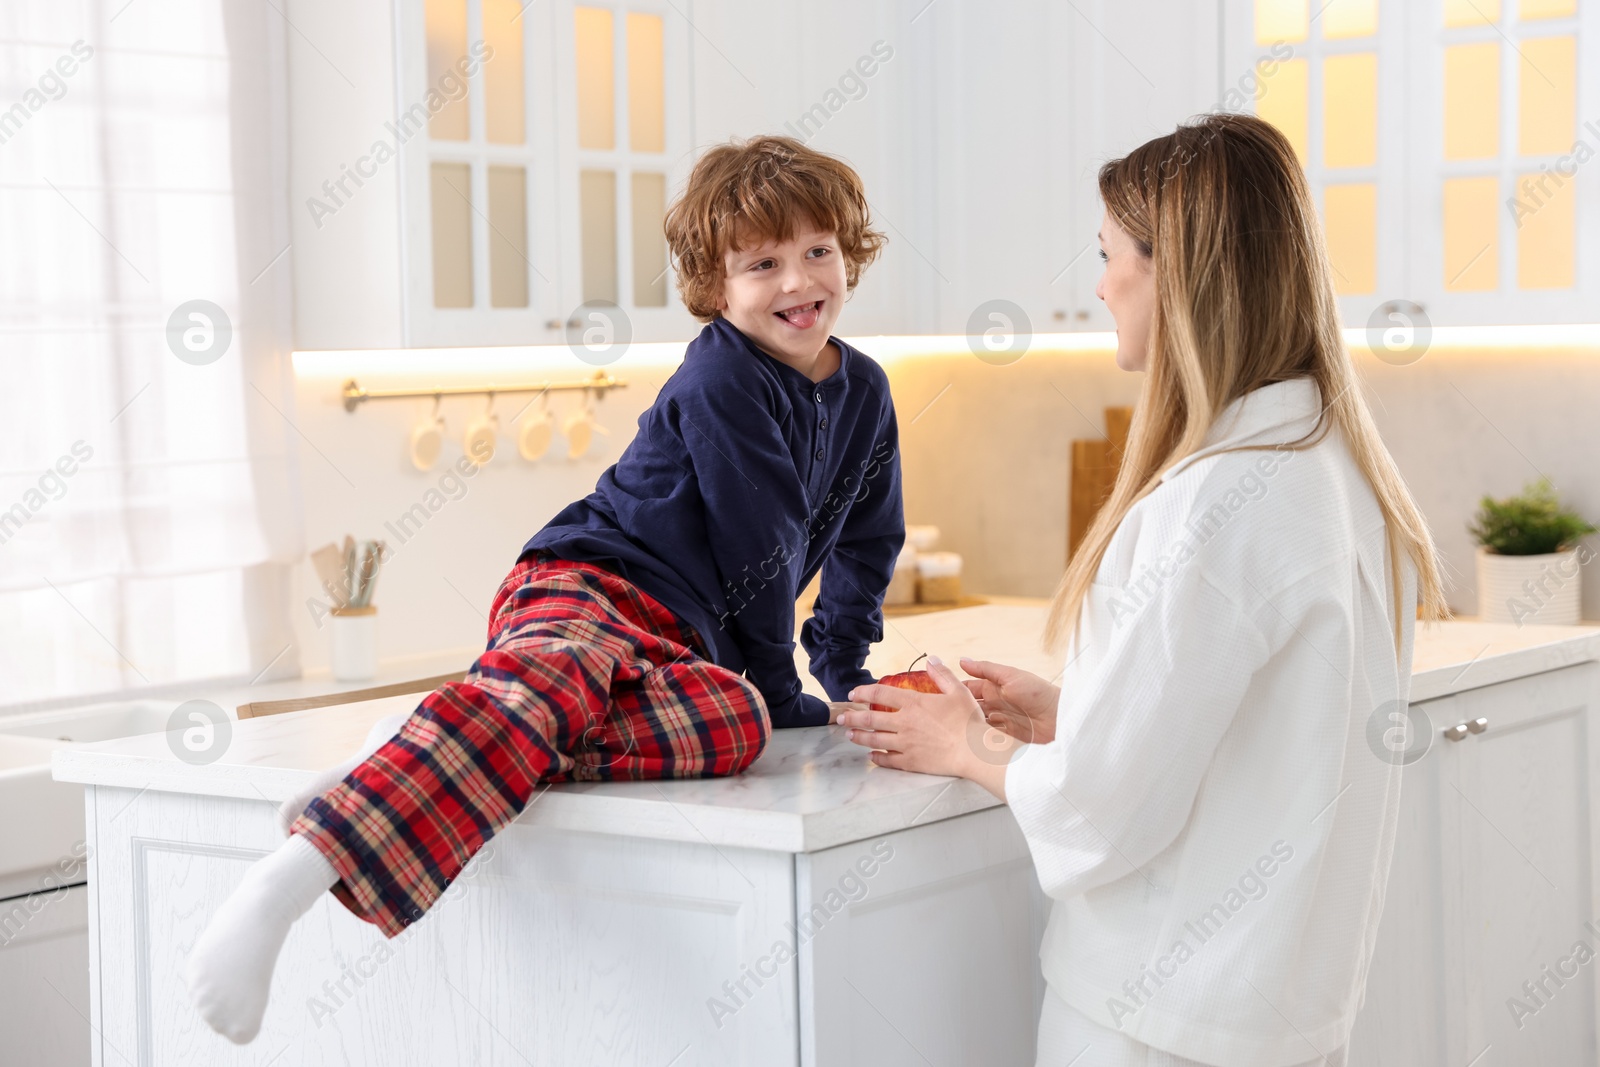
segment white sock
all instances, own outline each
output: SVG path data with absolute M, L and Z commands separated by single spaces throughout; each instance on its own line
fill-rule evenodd
M 280 829 L 285 837 L 289 837 L 289 829 L 311 801 L 339 784 L 357 765 L 365 760 L 396 734 L 411 713 L 398 713 L 382 718 L 373 724 L 362 746 L 355 755 L 340 764 L 317 773 L 307 784 L 280 805 L 278 815 Z
M 290 928 L 339 878 L 326 857 L 309 841 L 298 833 L 250 868 L 241 884 L 218 910 L 186 959 L 183 976 L 192 1001 L 207 1025 L 238 1045 L 248 1043 L 257 1036 L 267 1003 L 274 965 Z

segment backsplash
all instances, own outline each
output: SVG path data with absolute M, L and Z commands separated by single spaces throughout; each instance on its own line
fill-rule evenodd
M 529 464 L 517 455 L 513 417 L 530 402 L 527 394 L 496 397 L 500 443 L 494 460 L 467 478 L 455 468 L 466 423 L 486 409 L 483 396 L 444 399 L 445 447 L 433 471 L 417 472 L 407 457 L 408 434 L 433 410 L 433 399 L 371 401 L 352 414 L 341 405 L 341 382 L 357 376 L 364 387 L 427 387 L 440 378 L 439 353 L 299 353 L 296 358 L 296 399 L 307 549 L 350 535 L 385 539 L 394 551 L 377 588 L 380 657 L 391 662 L 459 648 L 465 661 L 482 649 L 493 594 L 526 539 L 565 504 L 587 493 L 633 435 L 637 420 L 673 369 L 681 345 L 637 345 L 607 370 L 630 382 L 596 404 L 600 433 L 585 457 L 568 461 L 560 435 L 544 460 Z M 1141 377 L 1118 370 L 1109 347 L 1034 351 L 1010 366 L 986 364 L 959 346 L 929 343 L 936 354 L 918 355 L 914 341 L 864 338 L 857 345 L 886 365 L 899 411 L 907 521 L 940 526 L 941 545 L 964 555 L 963 585 L 969 592 L 1044 597 L 1052 592 L 1065 564 L 1071 440 L 1101 434 L 1103 407 L 1136 403 Z M 1375 421 L 1429 522 L 1444 558 L 1450 603 L 1457 613 L 1476 613 L 1474 549 L 1465 528 L 1482 494 L 1507 495 L 1543 472 L 1585 517 L 1600 520 L 1600 481 L 1591 468 L 1592 445 L 1571 429 L 1600 423 L 1600 349 L 1545 347 L 1524 350 L 1438 347 L 1413 366 L 1390 366 L 1357 349 L 1356 356 Z M 450 387 L 502 385 L 541 378 L 580 380 L 594 371 L 563 349 L 463 350 L 447 367 Z M 298 568 L 294 617 L 303 666 L 314 671 L 327 664 L 326 608 L 308 564 Z M 1586 616 L 1600 619 L 1600 578 L 1583 577 Z M 557 424 L 578 395 L 551 396 Z
M 1070 441 L 1102 434 L 1104 406 L 1135 404 L 1142 379 L 1117 369 L 1110 349 L 1098 351 L 1033 352 L 1011 366 L 991 366 L 971 357 L 897 358 L 890 366 L 906 459 L 905 492 L 908 521 L 940 525 L 944 544 L 964 553 L 968 588 L 995 594 L 1049 596 L 1065 567 Z M 1482 495 L 1506 496 L 1545 473 L 1565 500 L 1591 521 L 1600 522 L 1600 478 L 1593 466 L 1594 445 L 1574 428 L 1600 425 L 1600 348 L 1539 346 L 1521 350 L 1436 347 L 1414 365 L 1392 366 L 1357 348 L 1355 356 L 1374 420 L 1431 527 L 1444 561 L 1449 600 L 1456 613 L 1476 614 L 1475 549 L 1466 529 Z M 1600 576 L 1584 574 L 1585 616 L 1600 619 Z

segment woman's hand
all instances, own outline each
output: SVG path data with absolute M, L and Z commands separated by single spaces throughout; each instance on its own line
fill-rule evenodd
M 1011 666 L 962 658 L 962 669 L 974 677 L 964 683 L 975 699 L 987 723 L 1023 743 L 1048 743 L 1054 739 L 1060 689 L 1041 677 Z
M 894 711 L 848 710 L 839 714 L 837 723 L 850 728 L 850 741 L 874 750 L 870 757 L 877 765 L 902 770 L 974 779 L 1003 800 L 1004 770 L 1016 743 L 985 723 L 975 695 L 936 657 L 928 657 L 928 671 L 941 691 L 935 695 L 880 684 L 858 687 L 849 693 L 850 700 L 890 707 Z

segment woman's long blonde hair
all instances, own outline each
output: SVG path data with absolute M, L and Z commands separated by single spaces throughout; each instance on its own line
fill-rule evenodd
M 1058 650 L 1070 625 L 1075 635 L 1082 604 L 1114 533 L 1134 504 L 1154 489 L 1165 470 L 1200 447 L 1216 415 L 1231 401 L 1264 385 L 1307 376 L 1316 381 L 1325 405 L 1317 426 L 1325 434 L 1328 420 L 1340 428 L 1359 467 L 1372 486 L 1386 521 L 1394 602 L 1396 650 L 1400 650 L 1403 583 L 1401 552 L 1415 561 L 1422 619 L 1448 618 L 1438 560 L 1427 526 L 1372 422 L 1342 338 L 1333 283 L 1309 188 L 1289 142 L 1274 126 L 1248 115 L 1212 114 L 1181 126 L 1099 169 L 1099 190 L 1108 213 L 1153 263 L 1158 296 L 1148 335 L 1147 371 L 1113 490 L 1086 533 L 1055 594 L 1046 628 L 1047 645 Z M 1296 449 L 1309 448 L 1322 434 L 1303 439 Z

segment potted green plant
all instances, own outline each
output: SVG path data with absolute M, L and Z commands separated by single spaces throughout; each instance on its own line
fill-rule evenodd
M 1572 625 L 1580 622 L 1580 569 L 1594 554 L 1579 540 L 1597 529 L 1572 510 L 1562 505 L 1547 478 L 1526 484 L 1521 494 L 1497 501 L 1485 495 L 1469 531 L 1479 545 L 1476 569 L 1480 620 L 1490 622 Z

